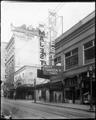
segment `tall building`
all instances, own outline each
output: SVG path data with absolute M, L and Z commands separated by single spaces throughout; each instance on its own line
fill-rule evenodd
M 45 57 L 49 54 L 46 55 L 46 50 L 47 46 L 44 46 L 49 44 L 46 44 L 46 41 L 47 37 L 44 30 L 40 27 L 36 28 L 34 28 L 31 26 L 26 27 L 26 25 L 23 25 L 19 27 L 16 27 L 11 24 L 11 27 L 13 34 L 9 42 L 6 47 L 7 54 L 6 61 L 6 67 L 7 81 L 12 82 L 13 84 L 14 80 L 14 73 L 22 67 L 26 65 L 41 65 L 41 66 L 48 63 L 48 59 L 47 58 L 49 57 Z
M 8 42 L 1 42 L 1 82 L 2 80 L 1 89 L 1 95 L 3 95 L 4 91 L 4 84 L 6 81 L 6 71 L 4 70 L 6 70 L 5 66 L 6 58 L 6 48 L 5 50 L 7 43 Z
M 6 48 L 5 50 L 7 43 L 8 42 L 1 42 L 1 81 L 6 81 L 5 66 L 6 58 Z

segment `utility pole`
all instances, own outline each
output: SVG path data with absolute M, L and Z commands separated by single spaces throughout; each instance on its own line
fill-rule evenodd
M 36 103 L 36 79 L 34 77 L 34 103 Z

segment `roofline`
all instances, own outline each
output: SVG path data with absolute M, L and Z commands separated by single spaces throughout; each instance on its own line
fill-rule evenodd
M 7 44 L 9 42 L 2 42 L 1 40 L 1 45 L 3 43 Z
M 13 32 L 17 32 L 22 33 L 24 34 L 29 33 L 33 36 L 35 36 L 39 37 L 40 36 L 39 33 L 39 27 L 33 28 L 35 30 L 30 30 L 26 29 L 28 28 L 24 29 L 21 27 L 17 27 L 13 26 L 12 29 Z M 45 36 L 42 37 L 47 38 L 46 34 Z M 45 31 L 45 30 L 44 29 L 44 31 Z
M 16 73 L 13 74 L 16 74 L 20 71 L 24 70 L 26 68 L 30 67 L 34 68 L 32 67 L 37 68 L 41 68 L 41 66 L 39 65 L 35 65 L 33 66 L 29 65 L 25 65 L 21 67 L 21 68 L 14 72 Z
M 61 35 L 55 39 L 56 44 L 57 43 L 62 39 L 66 37 L 73 32 L 79 28 L 83 25 L 85 24 L 95 17 L 95 11 L 92 12 L 85 17 L 77 23 L 74 25 L 68 30 Z

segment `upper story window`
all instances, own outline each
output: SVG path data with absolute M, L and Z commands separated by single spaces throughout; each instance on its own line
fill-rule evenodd
M 58 57 L 54 59 L 55 65 L 59 63 L 61 63 L 61 56 Z
M 78 48 L 77 48 L 73 49 L 73 50 L 66 53 L 65 56 L 65 69 L 69 69 L 77 65 L 78 65 Z
M 88 63 L 89 62 L 93 59 L 95 58 L 95 40 L 92 40 L 84 44 L 84 63 Z

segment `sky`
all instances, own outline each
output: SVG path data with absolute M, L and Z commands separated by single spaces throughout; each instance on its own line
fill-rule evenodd
M 10 25 L 12 22 L 14 26 L 21 26 L 22 24 L 31 25 L 34 27 L 38 26 L 40 22 L 41 24 L 43 21 L 46 25 L 48 22 L 48 14 L 49 10 L 54 10 L 56 11 L 58 16 L 64 16 L 63 17 L 63 32 L 67 31 L 69 29 L 74 25 L 85 17 L 89 14 L 95 10 L 95 2 L 44 2 L 28 2 L 30 3 L 24 2 L 25 3 L 21 2 L 20 4 L 20 2 L 2 1 L 1 4 L 1 42 L 7 42 L 9 41 L 12 34 Z M 61 17 L 57 17 L 59 18 Z M 61 25 L 61 22 L 60 23 Z

